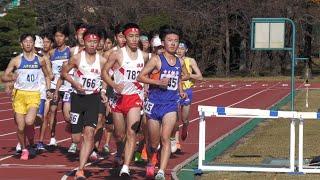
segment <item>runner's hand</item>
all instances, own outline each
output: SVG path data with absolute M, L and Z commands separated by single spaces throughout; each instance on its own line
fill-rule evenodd
M 108 102 L 108 96 L 107 98 L 106 93 L 102 92 L 101 93 L 102 103 L 104 103 L 104 104 Z
M 168 78 L 164 78 L 159 80 L 159 84 L 157 85 L 161 86 L 159 87 L 165 89 L 169 86 L 168 85 L 170 79 Z
M 48 99 L 52 100 L 53 98 L 53 93 L 49 91 L 51 90 L 47 90 L 46 93 L 47 99 Z
M 85 94 L 85 90 L 83 86 L 79 83 L 77 83 L 75 87 L 76 90 L 81 93 Z
M 180 92 L 179 94 L 182 99 L 185 99 L 189 96 L 184 92 Z
M 53 97 L 53 101 L 56 101 L 54 102 L 58 101 L 58 90 L 54 91 L 53 95 L 52 93 Z
M 124 84 L 122 83 L 120 84 L 116 84 L 116 86 L 114 88 L 117 93 L 121 94 L 121 92 L 122 92 L 124 88 Z

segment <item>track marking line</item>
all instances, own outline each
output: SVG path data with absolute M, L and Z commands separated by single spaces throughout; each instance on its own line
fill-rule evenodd
M 1 134 L 0 133 L 0 137 L 1 137 L 9 135 L 16 134 L 16 132 L 9 132 L 11 133 Z M 56 123 L 57 124 L 61 124 L 66 122 L 63 120 Z M 35 126 L 35 129 L 39 129 L 40 127 L 41 126 L 37 126 L 36 128 Z

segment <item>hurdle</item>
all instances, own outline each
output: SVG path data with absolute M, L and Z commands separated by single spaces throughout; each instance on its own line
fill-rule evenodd
M 277 172 L 292 173 L 296 172 L 307 173 L 320 173 L 320 169 L 308 168 L 304 167 L 303 162 L 303 126 L 304 120 L 309 119 L 320 119 L 320 113 L 314 112 L 281 111 L 271 110 L 252 109 L 242 108 L 216 107 L 218 106 L 203 106 L 199 105 L 198 110 L 200 118 L 199 127 L 199 144 L 198 163 L 198 167 L 197 172 L 210 171 L 233 171 L 256 172 Z M 284 118 L 291 119 L 290 128 L 290 143 L 289 166 L 267 167 L 260 167 L 256 165 L 237 166 L 225 165 L 204 165 L 206 147 L 205 146 L 206 122 L 205 117 L 214 117 L 225 117 L 248 118 L 252 118 L 275 119 Z M 295 127 L 296 121 L 299 122 L 299 128 L 298 163 L 298 167 L 295 166 Z

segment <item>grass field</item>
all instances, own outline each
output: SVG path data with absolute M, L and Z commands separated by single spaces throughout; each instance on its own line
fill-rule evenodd
M 266 120 L 259 124 L 259 126 L 252 132 L 241 140 L 222 155 L 216 158 L 214 163 L 249 164 L 261 164 L 262 161 L 268 158 L 283 158 L 288 159 L 289 155 L 289 133 L 290 120 L 282 119 L 277 120 Z M 200 179 L 316 179 L 320 179 L 320 175 L 309 174 L 305 175 L 290 175 L 282 173 L 264 173 L 226 172 L 214 172 L 202 175 Z M 320 155 L 320 139 L 318 136 L 320 128 L 320 122 L 316 120 L 306 120 L 304 128 L 304 158 L 310 158 Z M 320 90 L 314 90 L 309 92 L 309 108 L 305 108 L 305 91 L 298 91 L 296 98 L 296 111 L 316 111 L 320 106 L 319 104 L 320 100 Z M 289 110 L 291 106 L 287 105 L 282 108 L 282 110 Z

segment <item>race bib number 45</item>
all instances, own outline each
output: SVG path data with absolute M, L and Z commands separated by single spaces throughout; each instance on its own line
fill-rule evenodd
M 178 88 L 178 76 L 173 76 L 161 75 L 161 79 L 164 78 L 169 78 L 169 80 L 167 88 L 169 90 L 177 90 Z
M 148 101 L 146 101 L 144 105 L 144 112 L 148 114 L 151 114 L 151 112 L 153 108 L 154 104 Z

